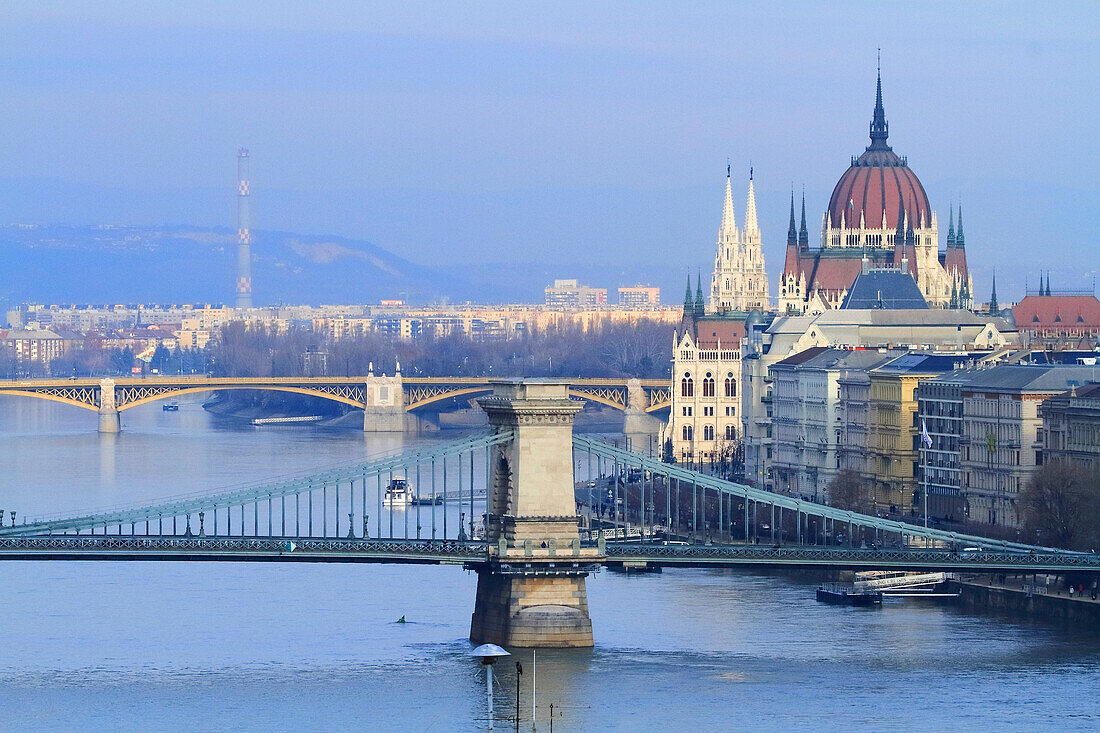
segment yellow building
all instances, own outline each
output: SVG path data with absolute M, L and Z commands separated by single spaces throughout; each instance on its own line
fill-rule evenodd
M 958 363 L 959 356 L 919 353 L 910 353 L 869 371 L 868 423 L 865 469 L 863 473 L 870 481 L 875 512 L 917 512 L 920 507 L 914 505 L 919 479 L 921 429 L 915 391 L 922 381 L 934 378 L 952 370 Z

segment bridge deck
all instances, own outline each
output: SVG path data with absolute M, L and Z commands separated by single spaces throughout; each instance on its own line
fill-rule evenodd
M 0 560 L 113 560 L 240 561 L 312 562 L 354 562 L 456 565 L 486 561 L 487 544 L 479 541 L 420 540 L 305 539 L 294 537 L 232 538 L 166 536 L 102 536 L 20 536 L 0 538 Z
M 1016 552 L 957 552 L 939 549 L 870 549 L 797 546 L 644 544 L 607 544 L 605 564 L 644 564 L 657 566 L 712 567 L 747 565 L 769 565 L 857 569 L 877 569 L 1002 572 L 1062 572 L 1080 570 L 1100 571 L 1100 555 L 1093 553 L 1047 552 L 1032 553 Z
M 100 535 L 53 535 L 0 537 L 0 560 L 143 560 L 396 563 L 461 565 L 492 560 L 489 546 L 483 541 L 431 540 L 307 539 L 292 537 L 250 538 Z M 782 566 L 985 572 L 1039 572 L 1100 571 L 1100 556 L 1093 553 L 952 552 L 947 550 L 829 548 L 798 546 L 641 544 L 643 543 L 607 543 L 602 565 L 640 564 L 669 567 Z M 563 555 L 560 560 L 568 563 L 572 558 Z

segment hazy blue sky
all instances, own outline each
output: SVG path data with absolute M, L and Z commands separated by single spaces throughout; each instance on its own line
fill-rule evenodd
M 1088 286 L 1100 265 L 1097 155 L 1100 9 L 1096 3 L 589 3 L 140 2 L 24 3 L 7 1 L 0 10 L 0 222 L 233 224 L 235 150 L 252 148 L 257 227 L 364 238 L 415 261 L 436 265 L 471 261 L 561 263 L 560 273 L 612 287 L 644 278 L 672 289 L 665 298 L 677 301 L 685 272 L 711 268 L 727 155 L 733 161 L 739 222 L 749 161 L 754 164 L 768 269 L 774 284 L 781 269 L 790 188 L 805 186 L 812 229 L 816 229 L 834 183 L 864 146 L 873 102 L 875 49 L 882 45 L 884 93 L 892 143 L 923 181 L 944 226 L 949 203 L 963 199 L 970 263 L 983 299 L 995 264 L 1002 298 L 1020 295 L 1025 276 L 1051 267 L 1055 286 Z

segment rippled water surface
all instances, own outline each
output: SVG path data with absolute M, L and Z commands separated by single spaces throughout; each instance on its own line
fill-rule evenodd
M 484 677 L 468 657 L 466 640 L 476 578 L 454 567 L 242 563 L 0 562 L 0 730 L 474 730 L 485 727 Z M 539 651 L 536 672 L 541 731 L 553 702 L 556 730 L 696 730 L 836 728 L 926 730 L 1094 730 L 1100 727 L 1100 638 L 1082 631 L 963 613 L 952 608 L 898 600 L 876 610 L 829 607 L 814 602 L 812 580 L 735 571 L 671 570 L 659 575 L 625 576 L 602 572 L 588 580 L 589 599 L 597 643 L 592 651 Z M 91 509 L 220 487 L 318 468 L 413 444 L 419 439 L 300 428 L 257 429 L 217 421 L 192 402 L 169 414 L 154 406 L 125 412 L 122 434 L 97 436 L 93 413 L 34 400 L 0 397 L 0 508 L 32 514 Z M 515 706 L 515 666 L 510 659 L 498 668 L 497 714 L 510 717 Z M 532 665 L 530 651 L 517 654 L 524 667 L 521 713 L 530 718 Z

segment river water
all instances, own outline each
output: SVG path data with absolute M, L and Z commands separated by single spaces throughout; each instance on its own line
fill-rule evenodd
M 486 728 L 484 676 L 467 654 L 476 577 L 454 567 L 248 563 L 0 562 L 0 730 L 360 730 L 462 731 Z M 695 730 L 840 728 L 876 730 L 1023 729 L 1094 730 L 1100 727 L 1100 636 L 1079 630 L 984 616 L 913 601 L 888 600 L 882 609 L 837 608 L 814 602 L 812 580 L 739 571 L 667 570 L 661 575 L 624 576 L 602 571 L 587 582 L 597 645 L 592 650 L 564 651 L 520 652 L 523 730 L 530 730 L 532 668 L 536 668 L 539 730 L 549 730 L 549 705 L 554 704 L 554 730 Z M 35 400 L 5 397 L 0 398 L 0 508 L 31 514 L 97 509 L 317 469 L 443 437 L 384 436 L 304 427 L 255 428 L 213 418 L 192 402 L 169 414 L 155 405 L 123 413 L 123 433 L 98 436 L 93 413 Z M 516 677 L 513 659 L 497 665 L 497 715 L 513 715 Z

